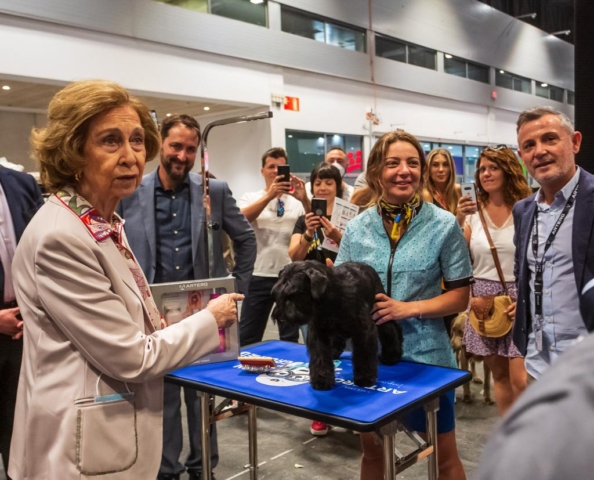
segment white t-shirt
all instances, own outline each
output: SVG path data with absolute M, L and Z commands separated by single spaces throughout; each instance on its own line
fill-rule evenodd
M 277 214 L 279 203 L 277 198 L 271 200 L 256 220 L 251 223 L 257 239 L 257 256 L 254 267 L 253 275 L 265 277 L 277 277 L 281 269 L 291 262 L 288 252 L 291 237 L 298 217 L 305 214 L 304 207 L 300 201 L 289 195 L 281 195 L 281 199 L 284 203 L 284 214 L 281 218 Z M 245 208 L 261 198 L 267 193 L 264 189 L 259 191 L 247 193 L 242 196 L 238 203 L 240 209 Z
M 343 181 L 342 188 L 343 186 L 343 193 L 341 198 L 346 201 L 350 201 L 351 196 L 354 192 L 354 187 L 350 185 Z M 305 186 L 306 192 L 309 199 L 313 198 L 311 186 L 311 182 L 307 182 Z
M 473 278 L 496 281 L 500 281 L 490 247 L 481 222 L 478 212 L 466 217 L 466 223 L 471 227 L 470 251 L 473 262 Z M 495 227 L 487 212 L 483 210 L 485 218 L 494 246 L 496 247 L 503 274 L 506 282 L 512 282 L 515 280 L 514 275 L 514 263 L 515 247 L 513 241 L 514 232 L 513 217 L 511 213 L 509 217 L 500 228 Z

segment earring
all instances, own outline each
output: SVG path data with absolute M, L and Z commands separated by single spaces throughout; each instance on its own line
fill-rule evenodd
M 80 182 L 81 177 L 81 173 L 79 172 L 74 175 L 74 177 L 76 182 Z

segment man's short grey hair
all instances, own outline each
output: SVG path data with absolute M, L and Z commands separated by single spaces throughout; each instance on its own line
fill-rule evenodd
M 537 120 L 546 115 L 554 115 L 558 117 L 563 128 L 572 136 L 574 132 L 574 129 L 569 117 L 565 114 L 549 106 L 544 106 L 540 107 L 534 107 L 526 110 L 521 113 L 517 121 L 517 134 L 522 126 L 531 121 Z

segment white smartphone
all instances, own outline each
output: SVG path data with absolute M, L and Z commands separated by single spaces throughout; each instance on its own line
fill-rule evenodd
M 461 193 L 462 197 L 466 196 L 470 197 L 476 204 L 477 201 L 475 185 L 474 183 L 462 183 L 461 186 Z

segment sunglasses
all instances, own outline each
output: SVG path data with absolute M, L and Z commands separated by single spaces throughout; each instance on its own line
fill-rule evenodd
M 284 204 L 283 200 L 279 198 L 278 201 L 277 213 L 277 217 L 281 217 L 284 215 L 285 211 Z
M 485 150 L 492 150 L 496 151 L 508 148 L 507 145 L 503 144 L 498 144 L 500 145 L 493 146 L 489 146 L 484 149 Z

